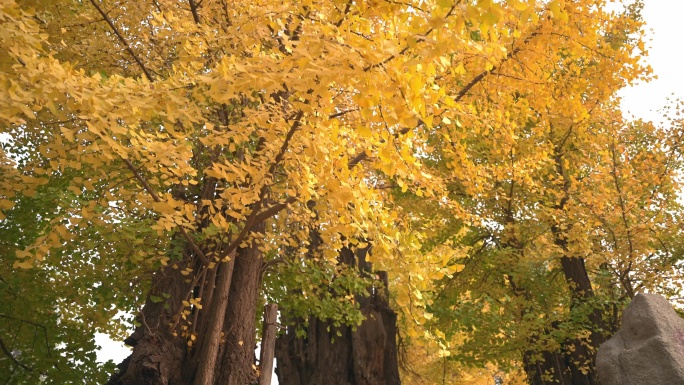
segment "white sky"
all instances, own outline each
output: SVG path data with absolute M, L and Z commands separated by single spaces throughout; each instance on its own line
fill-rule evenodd
M 684 55 L 681 51 L 681 42 L 683 37 L 681 16 L 684 15 L 684 0 L 646 0 L 643 16 L 647 23 L 647 32 L 651 42 L 647 41 L 648 53 L 647 63 L 651 65 L 654 73 L 658 78 L 647 84 L 641 84 L 621 90 L 619 95 L 623 97 L 622 107 L 626 114 L 630 113 L 638 118 L 659 122 L 663 120 L 657 111 L 666 105 L 668 97 L 684 97 L 684 74 L 681 63 Z
M 645 0 L 645 8 L 643 12 L 643 16 L 647 23 L 648 37 L 652 40 L 647 43 L 649 57 L 647 61 L 652 67 L 658 78 L 647 84 L 641 84 L 621 90 L 619 94 L 623 99 L 621 104 L 626 115 L 656 122 L 663 121 L 657 111 L 667 105 L 667 98 L 684 97 L 684 75 L 683 66 L 684 52 L 680 52 L 682 46 L 680 45 L 683 37 L 681 17 L 684 13 L 684 0 Z M 98 353 L 98 360 L 103 362 L 110 359 L 118 363 L 130 354 L 130 350 L 121 343 L 112 341 L 106 336 L 101 334 L 96 337 L 96 341 L 102 348 Z M 274 376 L 274 384 L 278 383 Z

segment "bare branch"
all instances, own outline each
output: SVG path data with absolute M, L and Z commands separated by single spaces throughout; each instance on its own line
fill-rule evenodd
M 114 24 L 112 20 L 104 10 L 99 5 L 96 0 L 90 0 L 90 1 L 111 28 L 114 33 L 141 69 L 149 81 L 153 82 L 154 80 L 152 75 L 145 66 L 141 60 L 118 30 Z
M 32 372 L 33 368 L 19 362 L 9 350 L 2 339 L 1 337 L 0 339 L 0 350 L 2 350 L 8 358 L 12 361 L 18 366 L 22 368 L 27 371 Z

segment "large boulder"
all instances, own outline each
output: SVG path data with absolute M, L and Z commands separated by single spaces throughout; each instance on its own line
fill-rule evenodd
M 596 358 L 596 368 L 601 385 L 667 385 L 684 384 L 684 319 L 680 318 L 666 299 L 660 295 L 648 294 L 638 294 L 623 313 L 622 329 L 609 340 L 600 346 Z

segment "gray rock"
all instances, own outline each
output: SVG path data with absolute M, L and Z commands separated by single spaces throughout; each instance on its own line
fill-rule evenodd
M 638 294 L 623 313 L 622 329 L 599 347 L 596 359 L 596 368 L 601 385 L 673 385 L 684 384 L 684 319 L 680 318 L 666 299 L 660 295 L 648 294 Z

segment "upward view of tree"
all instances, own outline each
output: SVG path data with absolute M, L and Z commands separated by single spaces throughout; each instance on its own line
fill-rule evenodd
M 637 80 L 648 80 L 639 3 L 626 3 L 622 11 L 608 12 L 604 0 L 478 0 L 355 1 L 95 0 L 84 1 L 0 0 L 0 377 L 6 384 L 56 383 L 163 384 L 255 384 L 263 378 L 254 350 L 260 339 L 263 304 L 278 303 L 282 327 L 276 349 L 279 383 L 366 385 L 459 383 L 600 384 L 592 365 L 597 346 L 617 330 L 622 306 L 641 289 L 671 293 L 680 268 L 681 125 L 662 130 L 648 122 L 624 120 L 615 97 L 616 91 Z M 130 356 L 116 367 L 95 363 L 93 333 L 103 331 L 133 347 Z

